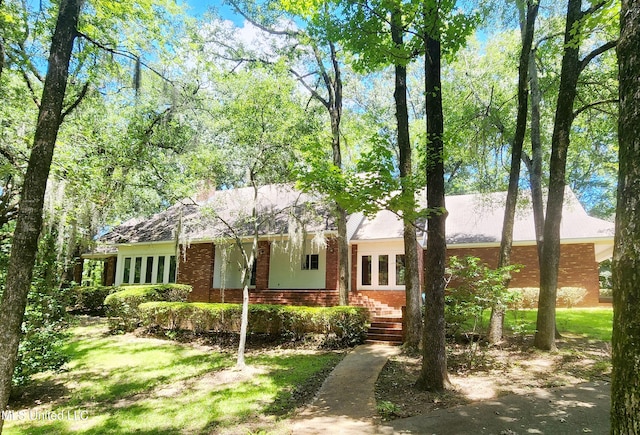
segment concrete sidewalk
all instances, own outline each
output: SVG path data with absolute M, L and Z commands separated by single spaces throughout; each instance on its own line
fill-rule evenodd
M 293 419 L 291 429 L 293 434 L 369 434 L 392 433 L 390 427 L 384 433 L 380 427 L 376 425 L 377 417 L 375 394 L 375 384 L 379 374 L 390 356 L 398 354 L 401 350 L 397 347 L 382 345 L 360 345 L 345 357 L 335 368 L 325 381 L 311 405 Z
M 393 421 L 388 423 L 393 433 L 435 434 L 439 435 L 480 434 L 512 435 L 517 434 L 566 434 L 581 433 L 608 434 L 610 430 L 610 384 L 605 381 L 551 389 L 534 389 L 528 396 L 508 395 L 492 400 L 451 408 L 438 410 L 422 415 Z
M 605 381 L 551 389 L 534 389 L 527 396 L 507 395 L 491 400 L 430 412 L 423 415 L 382 423 L 377 416 L 375 397 L 375 384 L 379 374 L 389 357 L 400 352 L 400 348 L 381 345 L 362 345 L 357 347 L 340 362 L 325 381 L 315 399 L 306 409 L 291 420 L 290 431 L 294 434 L 399 434 L 406 433 L 447 435 L 470 434 L 494 434 L 498 435 L 533 434 L 609 433 L 610 423 L 610 384 Z

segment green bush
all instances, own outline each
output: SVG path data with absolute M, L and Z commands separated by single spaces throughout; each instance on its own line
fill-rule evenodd
M 57 234 L 52 231 L 46 231 L 41 237 L 23 322 L 21 326 L 22 334 L 19 345 L 15 369 L 12 378 L 12 385 L 17 386 L 23 386 L 29 382 L 34 374 L 50 370 L 59 370 L 67 360 L 67 356 L 63 353 L 63 348 L 68 335 L 66 329 L 68 325 L 66 309 L 69 303 L 69 290 L 61 286 L 62 264 L 56 260 L 58 252 L 56 246 Z M 4 290 L 10 243 L 11 239 L 4 239 L 0 244 L 0 298 Z
M 140 323 L 140 315 L 137 307 L 144 302 L 158 301 L 179 302 L 185 302 L 188 296 L 191 291 L 191 287 L 187 285 L 173 284 L 159 284 L 157 285 L 144 285 L 120 287 L 120 290 L 108 295 L 104 302 L 106 309 L 106 314 L 109 318 L 109 326 L 112 331 L 129 331 L 135 329 Z
M 505 306 L 512 304 L 518 299 L 518 294 L 505 286 L 505 278 L 511 273 L 519 270 L 519 265 L 512 265 L 501 268 L 493 269 L 489 267 L 479 258 L 470 256 L 460 259 L 453 255 L 449 260 L 448 272 L 451 277 L 451 287 L 447 289 L 445 297 L 445 318 L 448 334 L 453 336 L 463 333 L 469 333 L 475 335 L 481 327 L 483 311 L 489 310 L 494 306 L 500 305 Z
M 558 306 L 564 306 L 570 308 L 578 304 L 586 297 L 587 291 L 584 287 L 561 287 L 557 289 L 556 302 Z M 512 290 L 517 292 L 520 296 L 511 307 L 516 308 L 532 309 L 538 307 L 539 289 L 538 287 L 528 287 L 524 288 L 513 288 Z
M 367 317 L 365 309 L 356 307 L 306 307 L 256 304 L 249 307 L 248 333 L 259 333 L 299 339 L 308 334 L 325 334 L 325 345 L 349 346 L 361 343 L 365 337 Z M 237 304 L 191 303 L 169 302 L 148 302 L 139 305 L 138 309 L 144 326 L 151 329 L 158 327 L 173 331 L 190 331 L 197 334 L 208 333 L 238 333 L 240 329 L 242 305 Z
M 118 290 L 118 288 L 111 286 L 91 286 L 87 287 L 74 287 L 71 291 L 71 298 L 70 309 L 75 313 L 98 315 L 102 316 L 105 312 L 105 298 L 110 294 Z

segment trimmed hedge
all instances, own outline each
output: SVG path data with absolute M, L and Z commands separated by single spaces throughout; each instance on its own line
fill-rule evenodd
M 556 302 L 558 306 L 564 306 L 571 308 L 583 301 L 587 294 L 587 290 L 582 287 L 559 287 L 557 290 L 557 297 Z M 512 290 L 517 291 L 519 295 L 519 300 L 514 303 L 512 308 L 521 308 L 530 309 L 538 307 L 539 287 L 526 287 L 524 288 L 513 288 Z
M 311 307 L 251 304 L 249 308 L 248 332 L 282 336 L 299 339 L 308 334 L 325 334 L 325 342 L 333 340 L 342 345 L 354 345 L 362 342 L 366 334 L 367 310 L 363 308 L 343 306 L 335 307 Z M 162 302 L 147 302 L 138 307 L 143 325 L 148 328 L 158 327 L 174 331 L 181 330 L 190 331 L 197 334 L 206 333 L 232 332 L 236 333 L 240 331 L 242 305 L 238 304 Z
M 119 287 L 107 286 L 87 286 L 85 287 L 74 287 L 70 292 L 71 299 L 69 308 L 76 313 L 83 313 L 97 315 L 104 315 L 105 311 L 105 298 L 110 294 L 119 290 Z
M 106 309 L 106 313 L 109 318 L 109 328 L 113 331 L 129 331 L 134 329 L 140 325 L 140 315 L 138 309 L 139 305 L 146 302 L 156 301 L 185 302 L 192 289 L 191 286 L 176 284 L 159 284 L 157 285 L 143 285 L 120 287 L 121 290 L 107 296 L 104 302 Z

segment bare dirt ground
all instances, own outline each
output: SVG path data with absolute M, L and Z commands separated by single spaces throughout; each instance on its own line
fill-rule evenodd
M 408 355 L 404 353 L 391 359 L 381 373 L 376 386 L 376 397 L 379 412 L 384 420 L 410 417 L 438 409 L 499 397 L 508 394 L 525 394 L 535 388 L 546 388 L 573 385 L 584 382 L 599 380 L 609 381 L 611 367 L 610 360 L 610 343 L 590 341 L 577 337 L 566 337 L 558 342 L 558 351 L 550 353 L 533 349 L 532 337 L 510 337 L 498 346 L 474 345 L 455 345 L 448 354 L 449 378 L 455 388 L 443 394 L 430 393 L 419 390 L 414 386 L 420 372 L 422 359 L 419 355 Z

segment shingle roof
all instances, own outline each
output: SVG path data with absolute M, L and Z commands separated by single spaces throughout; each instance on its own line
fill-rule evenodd
M 447 243 L 451 245 L 468 244 L 499 243 L 501 238 L 506 192 L 485 194 L 455 195 L 447 196 L 445 202 L 448 215 L 446 222 L 446 233 Z M 576 240 L 613 239 L 614 224 L 588 215 L 571 190 L 566 190 L 561 227 L 561 239 Z M 392 238 L 402 238 L 403 225 L 399 217 L 388 211 L 381 211 L 371 218 L 361 217 L 353 236 L 353 240 L 382 240 Z M 532 209 L 530 203 L 530 197 L 526 192 L 520 195 L 519 205 L 516 213 L 513 238 L 514 242 L 528 242 L 535 243 L 535 232 Z
M 223 237 L 229 237 L 230 233 L 223 220 L 233 226 L 240 236 L 249 236 L 253 233 L 249 218 L 253 202 L 253 188 L 240 188 L 214 191 L 203 200 L 179 203 L 147 219 L 138 218 L 125 222 L 100 238 L 99 242 L 107 245 L 158 242 L 175 240 L 179 232 L 181 240 L 213 240 Z M 303 193 L 288 185 L 268 185 L 258 188 L 259 235 L 273 235 L 286 234 L 294 226 L 303 224 L 307 233 L 336 230 L 335 221 L 327 204 L 321 196 Z M 446 224 L 448 245 L 473 244 L 496 244 L 500 242 L 506 192 L 485 194 L 455 195 L 445 197 L 448 214 Z M 561 238 L 573 240 L 613 240 L 614 224 L 588 215 L 571 190 L 567 188 L 561 226 Z M 400 239 L 404 236 L 402 220 L 394 213 L 384 210 L 369 218 L 360 213 L 351 214 L 348 222 L 348 238 L 355 241 Z M 514 228 L 514 243 L 536 243 L 530 199 L 527 193 L 521 193 Z M 420 238 L 424 235 L 422 221 L 417 232 Z
M 192 200 L 184 201 L 146 219 L 133 219 L 116 227 L 99 239 L 100 243 L 119 244 L 144 243 L 175 240 L 179 233 L 182 240 L 212 240 L 223 237 L 229 237 L 231 232 L 225 222 L 232 226 L 239 236 L 250 236 L 253 232 L 253 225 L 250 219 L 253 203 L 254 190 L 250 187 L 230 190 L 214 190 L 206 199 L 198 201 Z M 304 225 L 306 232 L 330 231 L 335 229 L 335 223 L 328 207 L 319 196 L 303 193 L 288 185 L 266 185 L 258 188 L 257 207 L 260 235 L 285 234 L 295 225 Z

